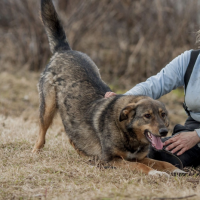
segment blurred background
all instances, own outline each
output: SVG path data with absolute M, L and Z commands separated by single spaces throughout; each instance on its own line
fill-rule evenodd
M 136 84 L 155 74 L 169 62 L 174 58 L 186 50 L 197 48 L 195 44 L 196 32 L 200 27 L 200 0 L 113 0 L 54 0 L 55 5 L 63 24 L 72 49 L 84 52 L 92 58 L 99 68 L 103 80 L 108 83 L 115 92 L 122 93 L 131 88 Z M 47 63 L 51 55 L 49 48 L 47 37 L 39 17 L 40 0 L 0 0 L 0 113 L 6 116 L 10 114 L 18 116 L 31 109 L 37 110 L 38 104 L 38 98 L 36 85 L 41 71 Z M 161 99 L 167 104 L 173 122 L 172 124 L 183 121 L 186 117 L 181 107 L 183 99 L 183 91 L 180 89 Z M 31 110 L 26 118 L 30 117 Z

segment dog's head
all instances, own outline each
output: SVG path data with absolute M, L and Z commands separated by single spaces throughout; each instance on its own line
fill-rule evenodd
M 161 142 L 161 137 L 167 136 L 169 123 L 168 117 L 168 113 L 163 103 L 160 102 L 156 100 L 154 100 L 150 98 L 143 98 L 145 99 L 140 99 L 138 102 L 130 103 L 121 110 L 119 118 L 119 122 L 123 130 L 124 131 L 130 135 L 130 137 L 136 137 L 138 141 L 141 141 L 142 143 L 146 143 L 150 142 L 153 147 L 158 150 L 161 150 L 163 147 L 162 140 Z

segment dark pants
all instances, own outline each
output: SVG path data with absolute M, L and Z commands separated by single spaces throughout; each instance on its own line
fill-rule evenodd
M 176 156 L 171 155 L 165 151 L 156 151 L 154 148 L 150 147 L 150 151 L 148 157 L 157 160 L 166 161 L 180 168 L 182 168 L 180 164 L 180 160 L 182 162 L 182 166 L 184 167 L 189 166 L 197 167 L 196 166 L 200 165 L 200 147 L 197 146 L 199 145 L 195 145 L 195 146 L 183 153 L 182 155 L 178 156 L 176 155 L 177 151 L 174 155 Z M 177 124 L 174 128 L 173 133 L 171 137 L 167 137 L 162 139 L 163 142 L 169 139 L 175 135 L 180 133 L 183 132 L 194 131 L 194 129 L 196 129 L 200 128 L 200 122 L 198 122 L 194 120 L 190 117 L 187 119 L 184 126 Z

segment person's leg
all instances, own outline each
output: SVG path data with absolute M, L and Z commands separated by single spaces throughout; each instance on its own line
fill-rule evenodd
M 178 156 L 175 154 L 172 155 L 171 153 L 164 150 L 160 151 L 156 151 L 154 148 L 150 147 L 150 151 L 148 157 L 154 159 L 168 162 L 180 168 L 187 166 L 195 166 L 200 165 L 200 149 L 197 144 L 195 146 L 187 151 L 183 154 L 179 156 Z M 195 121 L 190 117 L 186 120 L 185 125 L 186 126 L 179 125 L 175 126 L 174 130 L 175 132 L 171 137 L 167 137 L 162 139 L 163 143 L 164 142 L 170 138 L 177 134 L 177 132 L 193 131 L 195 129 L 200 127 L 200 123 Z M 180 162 L 180 161 L 182 162 L 182 167 Z
M 163 150 L 158 150 L 160 151 L 153 149 L 155 148 L 151 147 L 150 148 L 148 156 L 149 158 L 157 160 L 164 161 L 168 162 L 181 169 L 183 168 L 183 165 L 181 160 L 176 156 L 175 156 L 171 153 L 167 151 Z M 163 142 L 171 138 L 172 136 L 171 137 L 167 137 L 162 139 L 162 143 Z
M 170 163 L 174 165 L 179 168 L 185 167 L 188 166 L 195 166 L 200 165 L 200 149 L 197 144 L 195 146 L 184 153 L 182 155 L 178 156 L 175 154 L 170 154 L 170 152 L 164 151 L 158 151 L 151 147 L 150 146 L 150 151 L 148 157 L 156 160 L 165 161 Z M 162 139 L 163 142 L 167 140 L 172 137 L 170 137 Z M 180 160 L 182 162 L 182 166 L 180 162 Z
M 188 117 L 184 125 L 186 127 L 190 129 L 194 129 L 192 130 L 199 128 L 200 128 L 200 122 L 193 120 L 192 117 Z

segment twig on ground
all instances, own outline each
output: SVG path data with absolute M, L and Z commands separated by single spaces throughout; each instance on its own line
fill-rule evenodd
M 187 179 L 187 182 L 195 183 L 199 183 L 200 181 L 200 179 Z
M 192 194 L 194 195 L 190 195 L 182 197 L 174 197 L 170 198 L 166 197 L 162 198 L 156 198 L 158 197 L 151 199 L 154 200 L 172 200 L 185 199 L 190 198 L 196 196 L 196 194 Z

